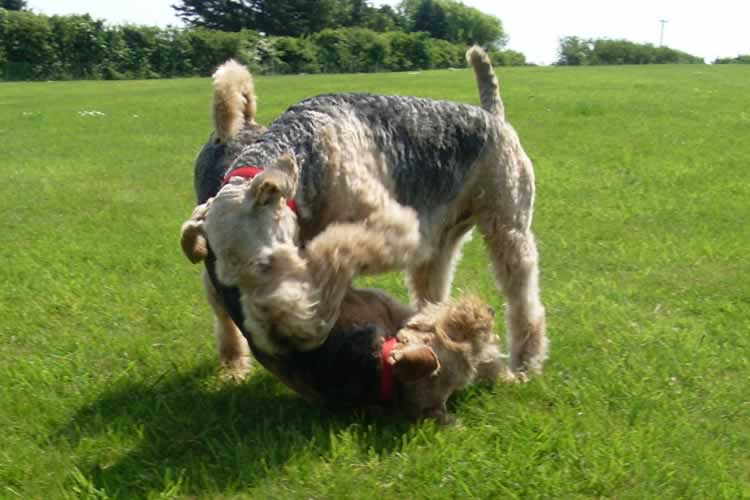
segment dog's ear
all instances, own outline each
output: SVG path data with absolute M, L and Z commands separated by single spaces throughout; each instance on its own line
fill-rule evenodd
M 197 206 L 192 213 L 191 218 L 184 222 L 181 228 L 181 239 L 180 241 L 183 252 L 192 263 L 198 263 L 206 258 L 208 251 L 208 246 L 203 227 L 207 212 L 213 199 L 211 198 L 205 203 Z
M 293 198 L 295 194 L 299 177 L 299 170 L 295 159 L 290 155 L 284 155 L 273 165 L 268 167 L 260 174 L 256 178 L 252 185 L 251 192 L 258 204 L 265 205 L 282 198 Z
M 203 221 L 198 221 L 188 220 L 182 225 L 181 234 L 181 245 L 183 252 L 190 261 L 194 264 L 198 263 L 205 259 L 208 253 L 207 241 L 203 229 Z
M 393 351 L 388 359 L 388 363 L 392 365 L 395 377 L 403 382 L 414 382 L 428 376 L 436 374 L 440 369 L 440 364 L 436 354 L 429 346 L 423 345 L 407 345 L 402 348 Z

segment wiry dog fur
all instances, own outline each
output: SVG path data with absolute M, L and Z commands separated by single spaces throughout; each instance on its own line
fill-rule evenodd
M 227 135 L 234 127 L 221 125 L 197 158 L 195 181 L 199 204 L 216 195 L 224 175 L 238 165 L 256 165 L 266 170 L 246 185 L 246 192 L 267 192 L 269 203 L 254 203 L 245 215 L 255 221 L 248 252 L 265 259 L 291 246 L 305 247 L 334 223 L 358 225 L 370 220 L 367 230 L 382 234 L 393 244 L 401 245 L 398 259 L 391 260 L 389 268 L 406 268 L 409 287 L 416 307 L 447 300 L 454 269 L 465 234 L 475 225 L 485 240 L 498 281 L 504 293 L 511 366 L 516 374 L 540 370 L 547 353 L 544 312 L 538 289 L 538 257 L 531 229 L 534 195 L 534 172 L 515 132 L 505 119 L 497 81 L 486 53 L 475 47 L 466 54 L 477 76 L 482 107 L 418 98 L 361 94 L 330 94 L 307 99 L 290 108 L 265 131 L 254 121 L 255 116 L 242 107 L 245 123 L 238 135 Z M 409 248 L 393 237 L 393 226 L 408 208 L 416 212 L 419 231 L 418 243 Z M 239 282 L 221 279 L 240 275 L 228 256 L 216 254 L 217 277 L 210 284 L 224 296 Z M 219 339 L 241 339 L 236 323 L 231 325 L 218 313 Z M 250 321 L 272 326 L 276 312 L 256 310 Z M 262 264 L 243 279 L 257 283 L 267 278 Z M 285 198 L 294 198 L 300 211 L 297 216 L 282 203 Z M 269 192 L 259 188 L 270 179 L 275 179 Z M 215 75 L 215 87 L 221 86 L 223 71 Z M 244 86 L 236 84 L 236 93 L 242 95 Z M 208 252 L 204 243 L 193 247 Z M 208 259 L 209 274 L 215 261 Z M 273 216 L 261 215 L 271 209 Z M 243 316 L 235 312 L 236 322 Z
M 247 121 L 256 115 L 256 97 L 253 79 L 247 77 L 247 69 L 235 61 L 231 60 L 220 67 L 213 76 L 214 84 L 214 123 L 217 136 L 226 142 L 228 138 L 236 137 L 245 126 Z
M 263 284 L 239 282 L 240 301 L 248 330 L 253 332 L 249 340 L 255 354 L 261 363 L 290 387 L 311 401 L 319 401 L 331 407 L 377 407 L 415 419 L 430 418 L 442 423 L 452 421 L 445 404 L 452 394 L 476 381 L 493 382 L 499 377 L 509 376 L 501 355 L 493 312 L 484 302 L 472 296 L 439 304 L 429 304 L 418 313 L 380 290 L 355 288 L 351 286 L 352 277 L 362 269 L 363 263 L 379 265 L 392 247 L 377 233 L 369 233 L 358 224 L 334 224 L 310 242 L 303 252 L 291 246 L 282 257 L 275 256 L 269 264 L 268 283 Z M 282 315 L 270 326 L 257 326 L 250 320 L 259 301 L 245 294 L 270 294 L 269 304 Z M 210 242 L 228 240 L 211 238 L 211 216 L 226 191 L 234 191 L 231 183 L 197 213 L 190 226 L 205 229 Z M 384 341 L 395 336 L 397 341 L 386 361 L 392 368 L 395 384 L 388 400 L 381 398 L 382 363 L 381 356 Z M 299 306 L 279 307 L 289 297 L 306 302 L 308 294 L 319 297 L 320 301 L 304 306 L 309 316 L 296 318 Z M 239 219 L 230 227 L 234 233 L 251 227 L 254 221 Z M 320 333 L 308 334 L 309 326 L 328 321 L 321 341 Z M 211 301 L 220 319 L 227 314 L 218 299 L 212 296 Z M 313 293 L 292 293 L 282 287 L 294 288 L 301 285 L 312 287 Z M 244 245 L 242 238 L 231 238 L 231 244 Z M 288 332 L 278 330 L 276 325 L 290 328 Z M 318 309 L 321 304 L 326 304 L 323 313 Z M 248 267 L 258 265 L 247 260 Z M 277 265 L 283 267 L 282 271 L 272 268 Z M 409 225 L 417 226 L 414 218 Z
M 259 175 L 259 183 L 235 178 L 197 210 L 185 228 L 182 241 L 188 241 L 191 234 L 206 237 L 216 256 L 216 275 L 221 284 L 239 288 L 245 330 L 251 332 L 257 348 L 269 354 L 280 355 L 292 351 L 308 351 L 316 348 L 325 341 L 338 317 L 340 304 L 355 275 L 365 272 L 376 273 L 390 269 L 404 259 L 404 255 L 417 244 L 419 236 L 416 214 L 410 208 L 398 207 L 399 214 L 378 212 L 358 223 L 332 223 L 301 250 L 297 244 L 297 225 L 294 217 L 283 217 L 289 209 L 282 201 L 276 180 L 268 175 L 276 171 L 267 171 Z M 258 240 L 256 225 L 274 226 L 275 231 L 264 234 L 269 240 Z M 293 169 L 291 157 L 277 163 L 286 162 L 285 168 Z M 292 174 L 281 176 L 282 180 L 294 179 Z M 377 219 L 384 216 L 389 217 L 387 222 Z M 196 244 L 187 244 L 187 248 L 194 248 Z M 389 231 L 375 230 L 386 227 Z M 200 241 L 205 238 L 192 236 Z

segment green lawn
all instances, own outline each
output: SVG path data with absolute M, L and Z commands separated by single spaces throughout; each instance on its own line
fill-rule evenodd
M 178 249 L 179 226 L 192 210 L 192 159 L 210 131 L 210 82 L 206 79 L 160 81 L 0 84 L 0 250 L 0 498 L 120 497 L 269 498 L 750 498 L 750 66 L 589 67 L 499 69 L 506 109 L 536 167 L 538 187 L 535 227 L 542 259 L 542 294 L 547 310 L 552 353 L 544 375 L 524 385 L 471 389 L 452 401 L 460 423 L 452 427 L 377 420 L 361 415 L 332 415 L 302 401 L 259 368 L 244 385 L 220 382 L 209 313 L 199 282 L 200 267 L 190 265 Z M 266 123 L 300 98 L 323 92 L 352 90 L 421 95 L 479 103 L 472 73 L 466 70 L 372 75 L 259 77 L 259 120 Z M 477 291 L 502 310 L 479 237 L 467 246 L 455 289 Z M 407 297 L 400 275 L 367 280 L 403 298 Z M 105 116 L 79 116 L 94 109 Z

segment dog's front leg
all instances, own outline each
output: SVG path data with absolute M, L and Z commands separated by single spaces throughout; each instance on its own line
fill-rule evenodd
M 337 274 L 329 279 L 349 281 L 358 273 L 375 274 L 404 268 L 413 258 L 418 247 L 420 238 L 418 218 L 414 210 L 391 201 L 381 210 L 373 211 L 359 222 L 332 223 L 308 244 L 306 250 L 307 258 L 312 269 L 331 269 Z
M 394 204 L 386 211 L 375 212 L 358 223 L 332 223 L 308 244 L 305 250 L 310 279 L 319 296 L 316 316 L 325 324 L 337 318 L 343 297 L 357 274 L 364 273 L 372 274 L 385 272 L 405 267 L 416 251 L 419 243 L 419 223 L 415 212 L 411 209 Z
M 244 380 L 250 372 L 250 354 L 247 342 L 237 326 L 231 318 L 221 302 L 213 285 L 206 272 L 203 272 L 203 281 L 207 299 L 215 314 L 215 332 L 218 346 L 219 356 L 222 367 L 222 378 L 229 380 L 240 381 Z

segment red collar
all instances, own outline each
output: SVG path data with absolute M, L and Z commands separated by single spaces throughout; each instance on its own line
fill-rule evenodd
M 222 182 L 222 187 L 230 182 L 230 180 L 235 177 L 239 177 L 247 179 L 251 179 L 263 171 L 263 169 L 255 166 L 242 166 L 234 169 L 227 173 Z M 296 201 L 292 198 L 286 199 L 286 202 L 288 207 L 298 216 L 298 213 Z
M 394 380 L 393 365 L 388 360 L 393 349 L 393 348 L 398 342 L 397 337 L 392 337 L 384 341 L 381 352 L 381 373 L 380 396 L 380 401 L 388 401 L 392 399 L 393 395 Z

